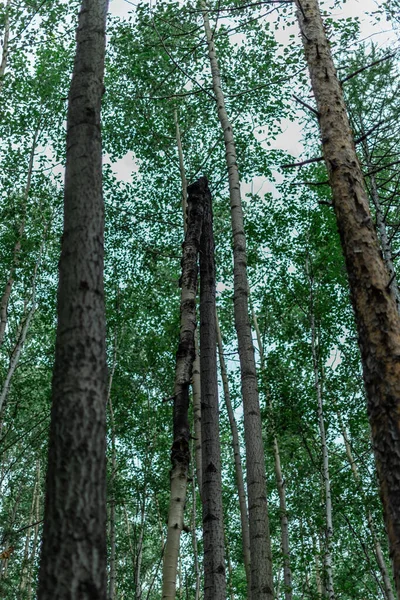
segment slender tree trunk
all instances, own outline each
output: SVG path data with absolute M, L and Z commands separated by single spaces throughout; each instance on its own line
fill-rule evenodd
M 20 484 L 11 513 L 10 519 L 7 524 L 7 533 L 3 540 L 3 546 L 4 550 L 9 550 L 12 554 L 14 547 L 10 545 L 10 540 L 12 531 L 14 527 L 16 521 L 16 517 L 19 506 L 21 495 L 22 489 L 22 485 Z M 0 580 L 5 579 L 7 575 L 8 565 L 8 558 L 0 561 Z
M 238 493 L 241 521 L 243 557 L 247 584 L 248 596 L 251 592 L 251 575 L 250 552 L 250 538 L 246 496 L 241 457 L 240 452 L 240 443 L 237 425 L 231 401 L 230 395 L 228 378 L 223 349 L 222 338 L 217 313 L 216 316 L 217 343 L 225 403 L 227 410 L 231 430 L 235 469 L 235 474 Z
M 197 519 L 197 497 L 196 492 L 195 471 L 192 463 L 192 526 L 191 530 L 192 536 L 193 554 L 193 558 L 195 578 L 195 600 L 200 600 L 200 583 L 201 585 L 200 569 L 198 557 L 198 548 L 196 531 Z
M 26 532 L 24 550 L 24 555 L 22 565 L 21 579 L 19 589 L 19 594 L 21 598 L 24 598 L 27 588 L 30 583 L 29 579 L 30 571 L 30 552 L 31 528 L 29 527 Z M 37 502 L 37 495 L 40 494 L 40 484 L 38 477 L 39 462 L 37 459 L 36 470 L 36 476 L 32 496 L 31 509 L 29 515 L 29 523 L 33 523 L 35 519 L 35 515 Z
M 231 561 L 229 548 L 229 544 L 225 538 L 226 555 L 226 559 L 228 571 L 228 586 L 229 600 L 234 600 L 234 595 L 232 583 L 233 573 L 232 563 Z
M 38 600 L 105 600 L 107 593 L 106 516 L 106 415 L 107 379 L 103 269 L 104 210 L 102 188 L 102 148 L 100 126 L 100 110 L 103 85 L 107 0 L 83 0 L 77 29 L 77 46 L 69 98 L 67 122 L 67 153 L 64 200 L 64 229 L 59 267 L 58 322 L 52 392 L 52 404 L 42 551 L 40 564 Z
M 368 526 L 370 530 L 374 545 L 376 561 L 382 577 L 384 591 L 387 600 L 395 600 L 389 575 L 383 554 L 380 542 L 377 536 L 371 512 L 366 503 L 367 520 Z M 337 407 L 336 409 L 340 428 L 345 445 L 346 455 L 356 483 L 363 496 L 364 496 L 362 488 L 361 480 L 356 463 L 354 459 L 349 438 L 340 413 Z
M 198 337 L 198 330 L 196 327 L 195 336 L 195 357 L 193 365 L 192 383 L 193 403 L 193 412 L 195 447 L 195 452 L 196 474 L 199 491 L 201 498 L 202 492 L 202 462 L 201 439 L 201 392 L 200 363 Z M 174 113 L 174 118 L 176 133 L 176 139 L 178 152 L 181 181 L 181 192 L 184 229 L 185 235 L 187 228 L 187 182 L 184 161 L 183 151 L 177 110 L 175 108 Z
M 37 486 L 35 514 L 35 523 L 33 540 L 31 552 L 29 560 L 28 587 L 27 600 L 31 600 L 33 593 L 33 588 L 32 573 L 34 568 L 37 550 L 38 546 L 39 534 L 40 510 L 41 484 L 41 470 L 40 461 L 38 458 L 37 463 Z
M 235 326 L 238 338 L 243 403 L 244 407 L 244 419 L 250 536 L 252 600 L 273 600 L 274 595 L 273 590 L 272 561 L 266 489 L 266 477 L 261 418 L 253 342 L 248 312 L 248 289 L 246 244 L 235 143 L 232 126 L 228 117 L 221 85 L 221 80 L 214 42 L 207 11 L 206 3 L 202 0 L 201 5 L 202 9 L 214 90 L 217 104 L 218 115 L 224 136 L 229 183 L 234 262 L 234 308 Z
M 325 429 L 322 392 L 319 375 L 317 346 L 314 314 L 314 310 L 311 297 L 311 312 L 310 316 L 311 334 L 311 344 L 314 378 L 314 384 L 317 398 L 318 408 L 318 420 L 319 426 L 323 466 L 322 471 L 325 495 L 325 508 L 326 518 L 324 562 L 325 570 L 325 581 L 326 593 L 328 600 L 335 600 L 333 577 L 332 544 L 333 531 L 332 508 L 331 489 L 329 469 L 329 460 Z
M 35 265 L 32 283 L 32 295 L 30 301 L 31 307 L 26 314 L 26 308 L 28 304 L 27 299 L 25 302 L 24 316 L 18 328 L 16 344 L 10 358 L 8 370 L 0 392 L 0 414 L 4 407 L 8 394 L 12 378 L 19 363 L 20 358 L 26 339 L 30 324 L 36 310 L 36 284 L 37 274 L 41 260 L 45 243 L 47 227 L 46 226 L 42 243 L 40 248 L 39 255 Z
M 9 365 L 6 377 L 0 392 L 0 412 L 3 407 L 8 394 L 12 378 L 16 369 L 17 368 L 22 350 L 25 343 L 30 324 L 36 310 L 36 304 L 34 303 L 26 316 L 25 320 L 21 329 L 21 331 L 15 347 L 10 359 Z
M 8 0 L 5 9 L 5 13 L 4 32 L 2 48 L 2 57 L 0 65 L 0 94 L 4 84 L 4 77 L 8 59 L 8 45 L 10 32 L 9 9 L 10 4 L 10 0 Z
M 205 196 L 205 206 L 200 247 L 200 356 L 201 378 L 202 434 L 203 528 L 204 556 L 204 600 L 226 600 L 226 583 L 222 492 L 221 457 L 220 452 L 218 386 L 216 352 L 216 284 L 214 250 L 213 221 L 211 196 L 206 178 L 201 178 L 196 184 L 199 193 Z
M 115 596 L 116 572 L 116 536 L 115 497 L 115 481 L 117 469 L 116 448 L 115 421 L 111 394 L 113 381 L 117 363 L 118 343 L 117 332 L 115 329 L 114 336 L 114 343 L 112 365 L 111 371 L 108 384 L 107 401 L 109 408 L 111 436 L 111 469 L 110 486 L 111 490 L 110 507 L 110 554 L 109 577 L 109 588 L 108 592 L 109 600 L 114 600 Z
M 146 497 L 147 485 L 145 484 L 143 492 L 143 496 L 141 505 L 140 522 L 140 529 L 139 536 L 137 544 L 136 561 L 135 568 L 135 600 L 141 600 L 142 595 L 141 572 L 143 556 L 143 545 L 144 531 L 145 519 Z
M 188 224 L 183 249 L 181 285 L 181 312 L 180 337 L 176 360 L 176 368 L 174 398 L 173 418 L 174 438 L 171 453 L 172 468 L 170 474 L 171 487 L 168 520 L 167 539 L 163 559 L 163 572 L 162 599 L 175 600 L 180 537 L 183 526 L 183 518 L 187 487 L 188 471 L 190 458 L 189 441 L 190 435 L 188 418 L 189 390 L 195 355 L 196 304 L 197 282 L 197 259 L 199 248 L 204 209 L 204 200 L 203 195 L 198 193 L 197 187 L 189 186 L 188 191 Z
M 24 233 L 26 218 L 27 202 L 31 185 L 35 153 L 38 141 L 40 130 L 40 121 L 34 133 L 29 159 L 26 185 L 23 193 L 22 204 L 22 210 L 23 216 L 19 228 L 16 242 L 14 246 L 11 266 L 8 278 L 0 303 L 0 346 L 2 345 L 8 320 L 8 306 L 14 281 L 15 271 L 19 263 L 19 258 L 21 247 L 22 238 Z
M 282 474 L 279 446 L 273 415 L 273 409 L 271 399 L 267 390 L 269 411 L 272 425 L 274 461 L 276 479 L 279 498 L 280 510 L 281 540 L 281 547 L 283 559 L 284 585 L 285 600 L 292 600 L 292 574 L 290 560 L 289 529 L 288 516 L 286 501 L 286 496 L 285 485 Z M 265 360 L 263 344 L 256 314 L 251 304 L 251 310 L 258 346 L 260 358 L 260 369 L 262 374 L 266 376 L 265 367 Z M 276 590 L 276 597 L 279 598 L 279 590 Z
M 388 535 L 397 593 L 400 599 L 400 366 L 400 322 L 395 301 L 390 289 L 390 278 L 383 261 L 376 232 L 371 217 L 368 200 L 343 97 L 343 93 L 335 71 L 317 0 L 296 0 L 298 18 L 318 111 L 325 160 L 333 193 L 333 203 L 345 258 L 358 333 L 368 404 L 368 410 L 386 527 Z

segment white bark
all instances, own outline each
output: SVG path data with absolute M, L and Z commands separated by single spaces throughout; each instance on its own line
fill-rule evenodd
M 325 513 L 326 519 L 325 542 L 325 551 L 324 558 L 326 579 L 325 584 L 328 600 L 335 600 L 333 576 L 332 542 L 333 532 L 332 509 L 331 489 L 329 469 L 329 460 L 325 428 L 323 406 L 323 401 L 319 373 L 315 322 L 312 301 L 311 303 L 310 325 L 311 329 L 311 345 L 314 376 L 314 384 L 317 398 L 318 408 L 318 420 L 322 453 L 322 473 L 325 492 Z
M 2 56 L 0 66 L 0 94 L 4 84 L 4 78 L 5 72 L 7 65 L 9 49 L 8 46 L 10 32 L 9 9 L 11 0 L 7 0 L 7 3 L 5 9 L 5 14 L 4 33 L 2 45 Z
M 285 600 L 292 600 L 292 574 L 290 562 L 289 527 L 286 500 L 286 496 L 285 483 L 283 479 L 280 456 L 279 443 L 277 438 L 273 416 L 273 409 L 271 400 L 267 391 L 269 409 L 272 425 L 275 474 L 279 498 L 280 510 L 281 540 L 281 547 L 283 559 L 284 583 L 284 588 Z M 260 359 L 260 368 L 263 375 L 266 376 L 265 369 L 265 360 L 264 349 L 257 317 L 253 306 L 251 304 L 251 309 L 254 326 L 256 334 Z M 277 598 L 279 598 L 279 592 L 277 591 Z
M 259 399 L 253 342 L 248 312 L 248 289 L 246 243 L 235 142 L 231 123 L 227 115 L 212 30 L 210 26 L 206 3 L 202 0 L 201 5 L 207 42 L 214 91 L 219 119 L 224 136 L 226 161 L 228 173 L 233 241 L 234 267 L 234 308 L 235 324 L 238 340 L 244 415 L 249 520 L 250 528 L 250 536 L 252 600 L 273 600 L 274 595 L 273 590 L 272 561 L 266 489 L 266 475 Z
M 196 327 L 195 336 L 195 357 L 193 365 L 192 380 L 193 408 L 194 433 L 195 441 L 195 451 L 196 475 L 200 496 L 202 495 L 202 461 L 201 438 L 201 386 L 200 367 L 198 330 Z M 179 163 L 181 182 L 181 202 L 183 217 L 184 231 L 186 235 L 187 227 L 187 183 L 182 143 L 177 110 L 175 108 L 174 113 L 174 117 Z
M 229 385 L 225 360 L 223 350 L 222 338 L 217 313 L 216 316 L 217 338 L 217 343 L 224 396 L 225 403 L 227 410 L 231 430 L 235 469 L 235 474 L 238 493 L 241 522 L 243 557 L 246 575 L 248 595 L 251 593 L 251 575 L 250 552 L 250 540 L 248 516 L 245 488 L 240 450 L 240 443 L 238 429 L 230 397 Z

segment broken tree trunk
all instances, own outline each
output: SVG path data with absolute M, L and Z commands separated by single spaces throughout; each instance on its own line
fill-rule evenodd
M 266 483 L 265 457 L 262 436 L 262 427 L 254 348 L 251 328 L 248 311 L 248 287 L 246 241 L 235 140 L 232 126 L 227 113 L 214 40 L 214 34 L 210 25 L 206 2 L 202 0 L 200 4 L 202 10 L 214 91 L 218 116 L 223 133 L 225 145 L 225 155 L 228 175 L 233 243 L 234 275 L 234 316 L 237 335 L 241 374 L 241 386 L 243 402 L 249 520 L 250 530 L 251 577 L 251 600 L 274 600 L 272 562 Z
M 218 387 L 216 349 L 216 289 L 212 205 L 207 179 L 203 177 L 195 184 L 204 196 L 205 204 L 202 233 L 200 245 L 200 349 L 202 432 L 202 483 L 204 562 L 204 600 L 226 600 L 226 585 L 222 488 L 219 423 Z
M 188 204 L 187 229 L 183 246 L 181 285 L 180 320 L 180 335 L 176 363 L 173 415 L 173 441 L 171 453 L 172 468 L 170 474 L 171 487 L 168 520 L 167 538 L 163 560 L 163 573 L 162 596 L 163 600 L 175 600 L 179 550 L 180 544 L 180 536 L 183 526 L 184 507 L 186 496 L 190 456 L 189 441 L 190 436 L 188 416 L 189 398 L 189 387 L 192 375 L 195 352 L 196 306 L 198 269 L 197 264 L 204 210 L 204 195 L 199 187 L 194 184 L 188 188 Z

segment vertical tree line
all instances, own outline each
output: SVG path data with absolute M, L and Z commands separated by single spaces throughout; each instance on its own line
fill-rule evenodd
M 398 347 L 400 339 L 397 264 L 400 255 L 397 53 L 364 40 L 353 50 L 361 25 L 321 11 L 317 0 L 247 3 L 229 0 L 175 3 L 168 0 L 125 7 L 128 15 L 116 16 L 106 0 L 42 3 L 7 1 L 0 9 L 0 222 L 0 490 L 0 596 L 10 598 L 188 599 L 298 600 L 308 598 L 367 600 L 400 598 L 399 511 Z M 298 162 L 284 150 L 280 131 L 303 110 L 305 158 Z M 290 44 L 279 45 L 275 32 L 296 20 L 300 30 Z M 396 33 L 396 5 L 386 1 L 373 18 L 388 18 Z M 310 89 L 304 67 L 310 74 L 312 97 L 304 100 Z

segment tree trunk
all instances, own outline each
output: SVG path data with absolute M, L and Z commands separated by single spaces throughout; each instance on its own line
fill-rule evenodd
M 31 529 L 29 526 L 26 532 L 24 550 L 24 555 L 22 563 L 21 578 L 19 589 L 19 594 L 21 598 L 25 598 L 25 593 L 30 583 L 29 576 L 30 578 L 30 554 L 29 549 L 31 537 Z M 40 475 L 40 463 L 37 459 L 36 468 L 36 476 L 32 496 L 32 500 L 28 523 L 33 523 L 35 520 L 35 515 L 37 504 L 37 496 L 40 495 L 40 483 L 39 479 Z
M 325 540 L 324 565 L 325 567 L 325 581 L 326 593 L 328 600 L 335 600 L 334 586 L 333 581 L 332 546 L 333 528 L 331 490 L 329 468 L 329 459 L 326 438 L 323 407 L 322 393 L 319 374 L 315 323 L 313 301 L 311 295 L 311 313 L 310 317 L 312 358 L 314 375 L 314 384 L 317 398 L 318 412 L 318 420 L 322 453 L 322 472 L 325 495 L 325 511 L 326 517 Z
M 28 587 L 27 600 L 31 600 L 33 593 L 33 589 L 32 574 L 35 563 L 36 554 L 38 545 L 39 535 L 40 513 L 41 484 L 41 474 L 40 461 L 38 458 L 37 463 L 37 479 L 36 496 L 35 519 L 34 535 L 33 540 L 32 547 L 29 559 Z
M 142 595 L 141 574 L 142 563 L 143 555 L 143 546 L 144 528 L 145 518 L 146 496 L 147 486 L 145 483 L 143 491 L 143 496 L 141 505 L 140 520 L 140 530 L 137 545 L 136 557 L 135 564 L 135 600 L 141 600 Z
M 279 446 L 273 415 L 273 409 L 271 399 L 267 390 L 269 412 L 272 425 L 275 474 L 279 498 L 280 512 L 281 538 L 281 547 L 283 559 L 284 585 L 285 600 L 292 600 L 292 574 L 290 562 L 289 527 L 287 510 L 285 485 L 282 474 Z M 260 357 L 260 369 L 262 374 L 266 376 L 265 369 L 265 362 L 264 349 L 260 331 L 256 314 L 251 304 L 251 310 L 258 346 Z M 279 598 L 279 590 L 276 590 L 276 597 Z
M 201 585 L 200 569 L 198 557 L 198 547 L 196 530 L 197 522 L 197 499 L 196 490 L 195 473 L 194 468 L 192 462 L 192 524 L 191 531 L 192 535 L 193 555 L 194 568 L 195 580 L 195 600 L 200 600 L 200 583 Z
M 0 65 L 0 94 L 4 83 L 4 77 L 8 59 L 8 45 L 10 32 L 9 11 L 9 7 L 12 0 L 8 0 L 5 8 L 5 12 L 4 33 L 3 42 L 2 57 Z
M 236 482 L 238 491 L 239 504 L 241 520 L 242 538 L 243 557 L 246 575 L 247 588 L 249 597 L 251 591 L 251 575 L 250 552 L 250 538 L 247 505 L 242 464 L 240 452 L 240 441 L 235 417 L 230 397 L 229 385 L 227 371 L 223 351 L 222 338 L 217 313 L 216 315 L 217 341 L 219 358 L 225 403 L 227 410 L 231 430 L 235 469 Z
M 19 228 L 16 242 L 14 246 L 11 266 L 8 278 L 0 303 L 0 346 L 2 345 L 8 320 L 8 307 L 14 280 L 15 270 L 19 263 L 19 258 L 21 247 L 22 238 L 24 233 L 25 227 L 27 204 L 28 197 L 31 185 L 35 152 L 38 140 L 40 129 L 40 121 L 34 133 L 29 159 L 26 185 L 23 193 L 22 204 L 22 210 L 23 216 Z
M 201 3 L 212 75 L 214 93 L 216 98 L 218 114 L 224 136 L 229 183 L 233 240 L 234 270 L 234 309 L 235 325 L 238 341 L 244 414 L 245 441 L 250 537 L 252 600 L 273 600 L 274 595 L 273 590 L 272 561 L 266 489 L 266 477 L 261 418 L 253 342 L 248 312 L 248 288 L 246 244 L 235 143 L 231 124 L 226 111 L 214 41 L 204 0 Z
M 77 29 L 77 46 L 69 98 L 67 121 L 67 153 L 64 200 L 64 229 L 59 267 L 58 320 L 52 390 L 52 403 L 43 536 L 38 595 L 38 600 L 105 600 L 107 592 L 106 522 L 106 417 L 107 377 L 103 272 L 103 254 L 104 210 L 102 188 L 102 147 L 100 127 L 100 110 L 103 85 L 107 0 L 83 0 Z
M 115 329 L 114 336 L 114 342 L 112 366 L 108 384 L 107 401 L 109 408 L 111 436 L 111 469 L 110 486 L 111 490 L 110 507 L 110 554 L 109 577 L 109 587 L 108 594 L 109 600 L 114 600 L 115 596 L 116 574 L 116 541 L 115 492 L 115 480 L 117 468 L 116 451 L 115 421 L 111 394 L 113 381 L 117 364 L 118 344 L 117 332 Z M 110 494 L 109 489 L 107 494 Z
M 16 344 L 11 356 L 6 377 L 0 392 L 0 411 L 1 411 L 5 403 L 11 383 L 11 380 L 18 365 L 21 353 L 26 340 L 26 338 L 30 324 L 36 310 L 36 304 L 34 303 L 28 313 L 23 324 Z
M 205 204 L 202 233 L 200 245 L 200 348 L 202 431 L 202 482 L 204 565 L 204 600 L 226 600 L 226 585 L 222 488 L 221 463 L 219 429 L 218 383 L 217 373 L 216 350 L 216 284 L 214 250 L 212 203 L 211 196 L 206 178 L 202 178 L 195 184 L 199 193 L 205 196 Z
M 333 193 L 333 203 L 345 258 L 358 333 L 368 404 L 368 411 L 386 527 L 388 535 L 397 593 L 400 599 L 400 360 L 400 322 L 395 301 L 390 289 L 390 278 L 384 264 L 369 208 L 368 199 L 345 107 L 342 90 L 335 71 L 317 0 L 296 0 L 297 12 L 319 117 L 324 156 Z
M 187 488 L 188 470 L 190 457 L 189 442 L 190 435 L 188 418 L 189 390 L 195 355 L 196 304 L 197 282 L 197 258 L 199 249 L 204 209 L 204 198 L 195 186 L 188 186 L 188 224 L 183 249 L 181 285 L 180 324 L 180 337 L 176 360 L 176 366 L 173 417 L 174 439 L 171 452 L 172 468 L 170 474 L 171 487 L 168 520 L 167 538 L 163 560 L 163 572 L 162 599 L 175 600 L 180 537 L 183 526 L 183 515 Z
M 193 414 L 195 445 L 195 453 L 196 475 L 200 496 L 201 498 L 202 490 L 202 462 L 201 439 L 201 390 L 200 367 L 198 336 L 198 330 L 196 327 L 195 336 L 195 357 L 193 367 L 192 382 L 193 404 Z M 183 216 L 184 229 L 185 235 L 187 228 L 187 182 L 184 164 L 184 159 L 177 111 L 175 108 L 174 113 L 174 118 L 176 133 L 176 139 L 178 152 L 181 181 L 181 193 L 182 201 L 181 201 Z

